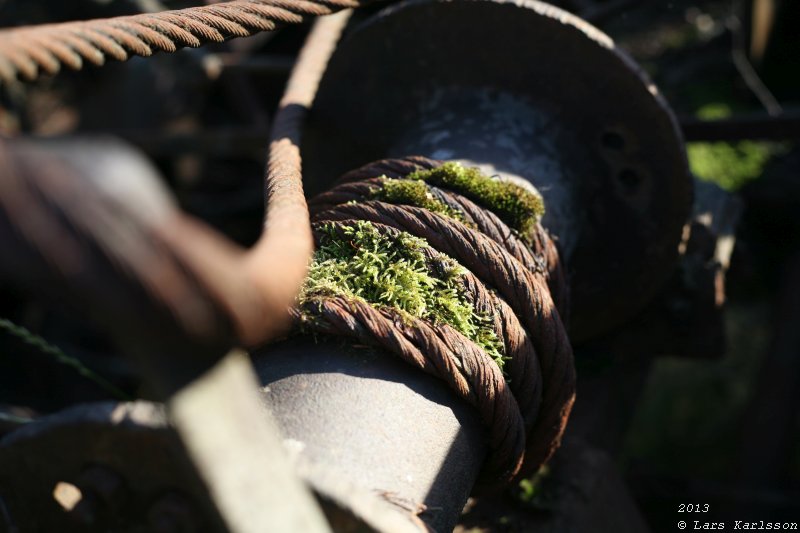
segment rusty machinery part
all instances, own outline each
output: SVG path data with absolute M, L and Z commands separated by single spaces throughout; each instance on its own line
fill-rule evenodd
M 63 65 L 79 71 L 87 61 L 99 67 L 109 58 L 123 62 L 132 56 L 149 56 L 158 51 L 174 52 L 183 47 L 198 47 L 206 43 L 219 42 L 232 38 L 249 36 L 259 32 L 272 31 L 281 25 L 301 23 L 311 17 L 327 15 L 346 8 L 356 8 L 362 3 L 356 0 L 235 0 L 226 2 L 177 10 L 101 19 L 5 29 L 0 32 L 0 80 L 7 84 L 21 78 L 32 82 L 43 73 L 55 76 Z
M 288 312 L 266 294 L 265 284 L 253 291 L 254 280 L 241 275 L 251 255 L 235 248 L 210 229 L 180 212 L 172 203 L 148 162 L 124 145 L 110 141 L 35 142 L 20 140 L 1 143 L 2 178 L 0 182 L 0 244 L 3 250 L 0 277 L 54 297 L 64 296 L 101 322 L 133 355 L 141 355 L 142 370 L 160 392 L 167 394 L 195 378 L 248 333 L 242 326 L 268 320 L 257 329 L 259 335 L 273 335 L 288 324 Z M 274 280 L 284 284 L 280 270 L 273 270 Z M 286 306 L 294 299 L 294 292 L 283 302 Z M 157 354 L 171 353 L 168 360 Z M 281 287 L 274 294 L 279 294 L 287 288 Z
M 150 164 L 138 153 L 115 141 L 7 141 L 0 144 L 0 245 L 3 249 L 0 277 L 54 297 L 66 297 L 104 325 L 133 355 L 140 355 L 146 377 L 165 395 L 194 379 L 234 345 L 249 339 L 264 340 L 289 326 L 288 309 L 301 282 L 307 255 L 295 265 L 289 257 L 263 257 L 258 261 L 266 270 L 251 270 L 258 249 L 248 252 L 237 248 L 204 225 L 180 212 L 169 198 Z M 302 240 L 302 231 L 309 221 L 301 217 L 297 240 Z M 296 276 L 297 289 L 289 286 Z M 282 285 L 272 291 L 269 283 Z
M 169 423 L 166 409 L 162 406 L 139 401 L 132 403 L 99 403 L 77 406 L 24 427 L 3 439 L 0 457 L 0 485 L 4 490 L 0 502 L 5 508 L 0 523 L 11 531 L 103 530 L 134 525 L 149 531 L 158 530 L 160 500 L 169 495 L 179 496 L 190 509 L 189 517 L 198 525 L 188 530 L 197 530 L 202 523 L 204 530 L 221 531 L 224 527 L 212 511 L 213 504 L 184 451 L 180 440 Z M 131 458 L 146 456 L 149 468 L 131 467 Z M 79 492 L 80 498 L 70 497 L 69 490 Z
M 228 349 L 235 339 L 234 323 L 224 306 L 233 304 L 235 287 L 225 296 L 206 281 L 214 270 L 226 271 L 235 265 L 235 255 L 216 251 L 218 236 L 180 214 L 167 197 L 149 164 L 139 154 L 116 142 L 37 143 L 22 141 L 7 141 L 0 144 L 0 245 L 3 251 L 0 272 L 1 278 L 44 293 L 49 297 L 65 297 L 96 318 L 133 351 L 145 356 L 149 350 L 173 354 L 172 361 L 157 361 L 157 357 L 147 357 L 146 373 L 159 390 L 167 392 L 193 379 Z M 194 252 L 205 256 L 205 272 L 193 266 L 192 256 L 175 240 L 191 240 Z M 170 373 L 155 371 L 152 365 L 169 365 Z M 217 282 L 231 285 L 233 275 Z
M 507 379 L 493 358 L 478 344 L 447 324 L 405 316 L 389 306 L 373 305 L 360 298 L 324 294 L 303 301 L 294 314 L 300 331 L 346 336 L 360 343 L 381 347 L 418 368 L 444 380 L 459 396 L 477 408 L 489 430 L 489 453 L 478 485 L 487 489 L 505 484 L 518 475 L 529 475 L 537 470 L 558 447 L 575 396 L 575 374 L 572 350 L 559 312 L 564 312 L 566 288 L 557 250 L 546 231 L 538 224 L 525 242 L 480 198 L 469 199 L 446 185 L 427 188 L 429 193 L 459 213 L 460 220 L 399 199 L 396 203 L 376 200 L 374 194 L 386 179 L 406 178 L 412 170 L 438 169 L 443 163 L 423 158 L 408 158 L 404 160 L 380 161 L 348 175 L 348 181 L 310 201 L 317 245 L 333 232 L 346 240 L 345 231 L 359 221 L 368 221 L 380 234 L 392 238 L 403 232 L 422 239 L 426 243 L 423 253 L 434 265 L 453 259 L 466 268 L 458 279 L 474 308 L 489 320 L 507 359 Z M 559 311 L 550 292 L 561 296 Z M 528 192 L 518 186 L 521 195 Z
M 489 172 L 525 180 L 541 191 L 548 208 L 542 223 L 557 239 L 570 283 L 570 338 L 576 344 L 601 335 L 635 317 L 671 275 L 678 259 L 681 234 L 691 209 L 692 185 L 680 130 L 667 104 L 641 69 L 601 31 L 561 9 L 533 0 L 485 0 L 463 1 L 410 0 L 391 5 L 350 28 L 337 48 L 320 83 L 303 140 L 305 187 L 314 195 L 330 187 L 332 178 L 372 161 L 411 154 L 466 162 Z
M 214 502 L 190 461 L 164 405 L 140 400 L 128 403 L 103 402 L 81 405 L 41 418 L 0 440 L 0 526 L 3 531 L 104 531 L 108 530 L 165 531 L 231 531 L 214 511 Z M 398 512 L 395 506 L 376 497 L 364 489 L 349 484 L 342 490 L 339 478 L 331 479 L 323 472 L 311 468 L 299 473 L 312 486 L 332 527 L 344 531 L 384 531 L 417 533 L 427 530 L 413 514 Z M 357 509 L 349 510 L 345 504 L 358 501 Z M 304 531 L 308 529 L 273 529 L 277 531 Z M 264 505 L 270 509 L 271 500 Z

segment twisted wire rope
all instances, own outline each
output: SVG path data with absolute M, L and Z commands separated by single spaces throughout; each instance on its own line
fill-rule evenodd
M 464 215 L 461 221 L 420 207 L 376 200 L 374 193 L 387 178 L 402 179 L 415 170 L 436 168 L 443 163 L 418 156 L 372 163 L 343 176 L 336 186 L 309 201 L 316 245 L 320 246 L 332 229 L 344 236 L 344 228 L 365 220 L 382 234 L 390 236 L 402 232 L 424 239 L 428 247 L 422 251 L 432 260 L 444 255 L 457 261 L 468 270 L 460 279 L 460 284 L 476 312 L 489 318 L 509 360 L 507 367 L 508 381 L 495 361 L 473 341 L 446 324 L 402 316 L 394 310 L 339 296 L 315 297 L 293 312 L 300 329 L 348 337 L 362 343 L 380 347 L 418 368 L 442 379 L 461 397 L 476 407 L 489 431 L 489 454 L 482 471 L 480 483 L 486 488 L 500 486 L 517 476 L 530 474 L 548 460 L 559 444 L 574 400 L 575 380 L 573 357 L 562 316 L 567 314 L 567 285 L 555 244 L 541 225 L 537 225 L 527 245 L 498 216 L 445 186 L 428 186 L 429 193 Z
M 55 75 L 65 66 L 74 70 L 81 70 L 86 62 L 100 67 L 109 59 L 124 61 L 133 56 L 149 56 L 158 51 L 171 53 L 185 47 L 197 47 L 209 43 L 219 43 L 232 38 L 249 36 L 259 32 L 272 31 L 284 24 L 298 24 L 312 17 L 328 15 L 347 8 L 355 8 L 362 4 L 359 0 L 233 0 L 228 2 L 155 13 L 147 13 L 110 18 L 0 29 L 0 81 L 8 85 L 21 77 L 30 82 L 42 74 Z

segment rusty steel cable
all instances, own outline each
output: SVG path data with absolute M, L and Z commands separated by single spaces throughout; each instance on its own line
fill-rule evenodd
M 311 105 L 324 70 L 352 12 L 348 10 L 329 17 L 318 20 L 307 39 L 288 81 L 271 129 L 265 188 L 266 218 L 262 237 L 250 253 L 246 267 L 251 278 L 267 297 L 263 305 L 273 306 L 272 316 L 281 316 L 295 298 L 303 281 L 313 249 L 308 210 L 302 184 L 302 164 L 299 147 L 303 123 L 308 109 Z M 264 318 L 258 316 L 258 322 L 246 329 L 260 333 Z M 265 340 L 260 334 L 252 338 L 244 337 L 245 343 L 252 344 Z
M 412 365 L 445 381 L 458 395 L 477 408 L 489 431 L 490 453 L 482 469 L 480 484 L 485 490 L 499 487 L 518 476 L 530 475 L 552 456 L 560 443 L 575 397 L 575 372 L 573 355 L 564 324 L 568 314 L 568 289 L 557 248 L 541 225 L 537 225 L 530 243 L 523 243 L 497 216 L 454 191 L 432 190 L 436 197 L 462 213 L 470 226 L 420 208 L 376 202 L 369 197 L 377 179 L 404 177 L 416 170 L 432 168 L 442 163 L 421 157 L 378 161 L 343 175 L 333 189 L 311 200 L 310 205 L 315 228 L 314 239 L 319 244 L 321 226 L 327 221 L 342 227 L 357 220 L 369 220 L 383 233 L 403 231 L 427 240 L 429 256 L 444 253 L 460 262 L 468 271 L 461 281 L 476 310 L 494 318 L 494 328 L 509 358 L 508 382 L 493 359 L 454 328 L 417 319 L 410 323 L 389 311 L 356 300 L 334 297 L 304 303 L 319 320 L 304 322 L 304 310 L 294 309 L 294 318 L 299 327 L 351 338 L 357 342 L 381 347 Z M 317 39 L 308 41 L 293 76 L 276 117 L 275 128 L 287 142 L 279 143 L 280 135 L 273 135 L 268 166 L 271 172 L 282 168 L 301 179 L 300 126 L 311 104 L 325 63 L 302 59 L 331 50 L 339 35 L 320 31 Z
M 508 384 L 494 361 L 477 345 L 452 328 L 416 320 L 410 326 L 386 310 L 336 297 L 314 302 L 313 314 L 324 318 L 310 326 L 322 333 L 341 335 L 388 350 L 413 365 L 446 381 L 460 396 L 478 408 L 490 431 L 490 452 L 481 474 L 481 485 L 486 488 L 501 486 L 516 476 L 532 474 L 558 448 L 575 396 L 575 375 L 573 358 L 564 323 L 568 313 L 568 288 L 556 246 L 541 225 L 537 225 L 529 244 L 523 243 L 492 211 L 483 208 L 454 191 L 440 190 L 437 197 L 460 211 L 475 229 L 423 209 L 367 201 L 376 177 L 401 178 L 416 170 L 433 168 L 442 162 L 419 157 L 378 161 L 343 175 L 333 189 L 310 200 L 315 229 L 314 238 L 319 243 L 321 222 L 328 220 L 340 225 L 357 220 L 373 221 L 382 232 L 405 231 L 429 241 L 428 254 L 447 253 L 472 271 L 464 277 L 464 287 L 477 311 L 494 317 L 495 331 L 510 359 Z M 302 174 L 299 144 L 302 124 L 312 102 L 326 62 L 340 34 L 332 17 L 318 21 L 319 30 L 307 41 L 274 121 L 268 168 L 271 176 L 293 176 L 292 183 L 301 183 Z M 381 204 L 384 209 L 395 210 L 396 217 L 365 212 L 372 204 Z M 410 214 L 422 217 L 411 224 L 403 217 Z M 300 326 L 302 314 L 295 308 L 295 320 Z M 326 57 L 324 62 L 313 59 L 318 56 Z M 334 31 L 323 30 L 329 23 Z
M 86 62 L 100 67 L 109 59 L 124 61 L 133 56 L 149 56 L 158 51 L 171 53 L 185 47 L 198 47 L 206 43 L 222 42 L 228 39 L 249 36 L 259 32 L 271 31 L 284 24 L 296 24 L 316 16 L 328 15 L 346 8 L 354 8 L 362 4 L 359 0 L 234 0 L 227 2 L 154 13 L 148 13 L 110 18 L 3 29 L 0 33 L 0 80 L 7 85 L 21 78 L 31 82 L 42 74 L 55 75 L 65 66 L 74 70 L 80 70 Z
M 533 271 L 545 272 L 554 302 L 562 317 L 566 321 L 568 310 L 566 303 L 568 298 L 568 288 L 556 246 L 539 223 L 532 237 L 533 241 L 530 246 L 524 242 L 514 233 L 491 211 L 482 208 L 462 195 L 431 186 L 429 188 L 434 197 L 462 214 L 466 223 L 475 227 L 482 233 L 504 246 L 511 255 Z M 318 211 L 350 202 L 367 200 L 372 192 L 384 180 L 373 176 L 381 176 L 392 179 L 401 178 L 415 170 L 432 168 L 434 162 L 426 158 L 418 157 L 408 157 L 403 159 L 384 160 L 345 174 L 331 190 L 321 193 L 311 201 L 313 208 Z M 540 251 L 537 256 L 531 249 Z
M 300 330 L 349 337 L 360 343 L 381 347 L 420 369 L 444 380 L 457 394 L 477 408 L 489 430 L 490 454 L 483 468 L 481 484 L 486 487 L 501 485 L 519 475 L 530 475 L 549 458 L 559 445 L 575 396 L 575 375 L 572 351 L 561 315 L 566 315 L 566 283 L 556 247 L 546 231 L 538 224 L 528 245 L 522 242 L 491 209 L 478 205 L 446 186 L 429 187 L 429 193 L 458 211 L 464 217 L 462 221 L 414 205 L 376 200 L 374 194 L 386 179 L 403 179 L 414 170 L 435 168 L 443 163 L 418 156 L 372 163 L 341 178 L 337 186 L 310 201 L 317 245 L 333 230 L 342 233 L 358 221 L 369 221 L 384 236 L 404 232 L 423 239 L 428 244 L 425 253 L 431 259 L 446 255 L 468 269 L 459 282 L 478 313 L 492 317 L 494 330 L 509 358 L 508 383 L 493 359 L 479 346 L 449 325 L 404 317 L 391 308 L 371 305 L 361 300 L 327 295 L 303 302 L 294 315 Z

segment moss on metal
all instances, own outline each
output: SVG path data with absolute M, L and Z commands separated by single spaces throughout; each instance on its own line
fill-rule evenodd
M 489 317 L 479 315 L 467 298 L 459 279 L 465 269 L 454 260 L 446 258 L 431 265 L 421 250 L 428 245 L 424 240 L 402 232 L 395 236 L 382 235 L 370 222 L 359 221 L 338 233 L 332 223 L 323 227 L 324 235 L 315 254 L 299 298 L 300 304 L 319 298 L 341 296 L 350 299 L 360 299 L 378 308 L 393 309 L 401 315 L 449 325 L 483 348 L 502 369 L 505 359 L 502 342 L 492 328 Z
M 374 198 L 393 204 L 404 204 L 427 209 L 453 219 L 463 222 L 464 218 L 461 212 L 447 205 L 433 196 L 425 182 L 416 180 L 384 178 L 380 188 L 376 189 L 374 193 Z
M 416 171 L 408 175 L 407 179 L 424 181 L 436 185 L 441 185 L 461 194 L 487 209 L 491 211 L 528 241 L 545 211 L 543 199 L 537 194 L 511 182 L 498 180 L 484 174 L 478 168 L 467 168 L 456 162 L 448 162 L 437 168 Z

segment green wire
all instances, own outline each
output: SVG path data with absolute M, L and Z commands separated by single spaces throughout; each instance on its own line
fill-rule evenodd
M 131 397 L 84 365 L 81 361 L 64 353 L 61 349 L 49 343 L 41 337 L 34 334 L 25 328 L 16 324 L 6 319 L 0 319 L 0 329 L 4 330 L 27 344 L 52 357 L 59 363 L 69 367 L 75 370 L 82 376 L 96 384 L 104 390 L 120 400 L 127 401 L 131 401 Z

